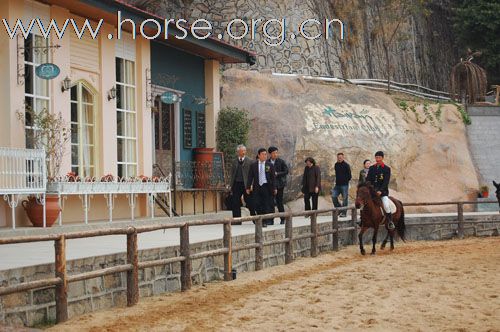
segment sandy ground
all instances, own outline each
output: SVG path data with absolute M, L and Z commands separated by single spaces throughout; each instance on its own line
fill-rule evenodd
M 239 274 L 237 280 L 228 283 L 220 282 L 194 286 L 191 291 L 143 299 L 134 308 L 119 308 L 79 317 L 51 329 L 55 331 L 296 331 L 326 330 L 417 331 L 500 331 L 500 238 L 471 239 L 436 242 L 412 242 L 404 244 L 398 243 L 395 251 L 378 251 L 377 256 L 360 256 L 356 247 L 350 247 L 337 253 L 327 253 L 315 258 L 300 259 L 289 265 L 269 268 L 262 271 Z

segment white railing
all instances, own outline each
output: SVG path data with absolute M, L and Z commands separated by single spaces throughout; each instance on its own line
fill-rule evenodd
M 46 189 L 46 184 L 47 178 L 46 169 L 45 154 L 44 150 L 10 148 L 0 147 L 0 193 L 5 194 L 29 194 L 44 193 Z
M 44 149 L 24 149 L 4 147 L 0 147 L 0 193 L 8 204 L 12 211 L 12 228 L 15 229 L 16 225 L 16 209 L 19 203 L 20 195 L 35 195 L 40 202 L 44 202 L 47 180 L 47 175 L 45 153 Z M 45 224 L 45 212 L 44 214 L 44 226 Z
M 155 198 L 157 194 L 167 194 L 170 212 L 169 215 L 172 216 L 171 189 L 171 174 L 167 177 L 155 177 L 117 178 L 109 175 L 98 178 L 91 177 L 85 178 L 81 178 L 77 176 L 68 176 L 57 178 L 47 184 L 47 194 L 58 195 L 60 209 L 59 216 L 59 225 L 62 225 L 62 210 L 64 202 L 64 198 L 70 195 L 77 195 L 81 198 L 84 212 L 84 222 L 88 225 L 88 215 L 90 208 L 90 198 L 94 195 L 102 195 L 105 197 L 108 209 L 109 223 L 113 218 L 114 199 L 119 195 L 127 195 L 131 212 L 131 219 L 134 220 L 135 216 L 135 208 L 138 194 L 148 194 L 148 203 L 150 208 L 151 218 L 155 218 L 154 212 L 155 202 Z

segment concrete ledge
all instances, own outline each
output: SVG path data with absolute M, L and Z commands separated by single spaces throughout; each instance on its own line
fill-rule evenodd
M 480 105 L 482 106 L 471 106 L 467 107 L 467 111 L 470 116 L 500 116 L 500 106 L 486 106 Z

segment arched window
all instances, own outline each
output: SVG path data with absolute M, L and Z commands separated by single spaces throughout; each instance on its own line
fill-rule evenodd
M 79 82 L 71 88 L 71 168 L 73 172 L 82 177 L 95 176 L 95 116 L 95 101 L 94 94 L 86 86 L 83 82 Z

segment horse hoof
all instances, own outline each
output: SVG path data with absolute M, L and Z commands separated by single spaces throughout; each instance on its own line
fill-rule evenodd
M 391 246 L 390 250 L 392 250 L 390 251 L 394 250 L 394 247 Z
M 377 252 L 373 251 L 372 250 L 371 255 L 375 255 L 376 253 Z
M 385 246 L 383 245 L 379 248 L 382 250 L 386 249 L 385 248 Z
M 361 253 L 362 255 L 366 255 L 366 254 L 365 250 L 362 250 Z

